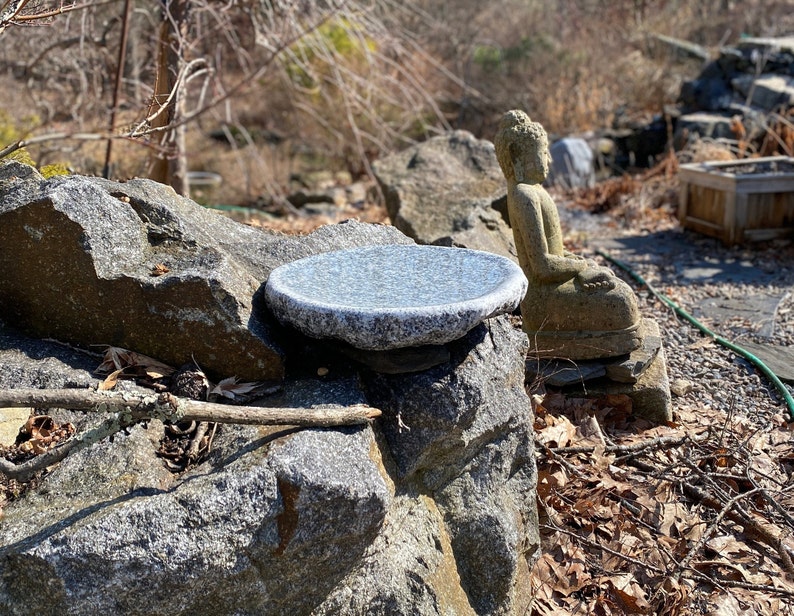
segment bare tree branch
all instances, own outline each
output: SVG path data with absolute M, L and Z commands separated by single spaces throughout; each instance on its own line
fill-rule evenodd
M 72 451 L 89 446 L 136 423 L 148 419 L 158 419 L 172 422 L 187 421 L 263 425 L 286 425 L 306 427 L 328 427 L 366 424 L 382 414 L 380 410 L 365 405 L 341 406 L 323 406 L 308 408 L 287 408 L 225 405 L 180 398 L 167 394 L 145 396 L 85 389 L 12 389 L 0 391 L 0 408 L 8 407 L 63 408 L 111 413 L 110 417 L 97 427 L 74 437 L 62 445 L 26 462 L 17 465 L 0 457 L 0 473 L 19 481 L 25 481 L 37 472 L 63 459 Z
M 77 389 L 10 389 L 0 391 L 0 408 L 7 407 L 28 406 L 36 408 L 66 408 L 76 410 L 92 410 L 119 413 L 131 413 L 139 419 L 156 418 L 165 421 L 213 421 L 217 422 L 265 425 L 290 425 L 319 427 L 362 424 L 382 414 L 379 410 L 361 404 L 347 407 L 327 406 L 308 408 L 287 408 L 227 405 L 180 398 L 167 394 L 145 396 L 123 393 Z
M 59 132 L 52 132 L 20 140 L 8 145 L 0 150 L 0 159 L 14 152 L 31 145 L 52 141 L 63 140 L 77 140 L 94 141 L 112 138 L 121 138 L 124 136 L 118 135 L 110 135 L 99 133 L 81 133 Z
M 28 4 L 29 0 L 7 0 L 0 11 L 0 35 L 16 20 L 17 20 L 20 13 L 24 8 L 26 4 Z

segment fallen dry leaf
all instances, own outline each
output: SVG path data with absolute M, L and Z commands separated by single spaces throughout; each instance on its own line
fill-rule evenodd
M 99 374 L 109 374 L 127 368 L 139 368 L 148 376 L 154 379 L 169 376 L 175 372 L 175 369 L 168 365 L 155 359 L 145 355 L 119 347 L 109 346 L 106 350 L 103 358 L 103 362 L 98 366 L 95 372 Z
M 71 423 L 57 424 L 50 415 L 32 415 L 21 429 L 16 442 L 16 446 L 20 452 L 39 455 L 72 436 L 76 432 L 74 427 Z
M 560 447 L 566 447 L 575 441 L 577 429 L 575 425 L 565 416 L 556 417 L 548 414 L 545 418 L 546 427 L 536 432 L 537 439 L 545 445 Z
M 602 582 L 615 601 L 623 610 L 627 614 L 643 614 L 647 613 L 649 606 L 642 588 L 636 581 L 632 574 L 625 574 L 613 575 Z
M 154 277 L 158 277 L 170 272 L 170 270 L 165 264 L 159 263 L 154 266 L 150 272 L 150 275 Z
M 107 391 L 113 389 L 117 383 L 119 377 L 123 372 L 126 368 L 121 368 L 110 373 L 98 386 L 98 390 L 103 391 Z
M 210 394 L 228 398 L 232 400 L 243 399 L 248 399 L 261 393 L 268 393 L 268 384 L 261 382 L 238 382 L 237 377 L 228 377 L 220 382 L 210 390 Z

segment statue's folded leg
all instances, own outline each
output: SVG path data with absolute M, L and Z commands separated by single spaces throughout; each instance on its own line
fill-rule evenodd
M 530 288 L 522 306 L 524 329 L 530 339 L 531 353 L 541 357 L 562 357 L 572 359 L 587 359 L 611 357 L 627 354 L 639 347 L 641 343 L 639 329 L 640 317 L 635 297 L 626 284 L 621 282 L 612 290 L 590 293 L 584 293 L 574 288 L 572 282 L 559 286 L 554 286 Z

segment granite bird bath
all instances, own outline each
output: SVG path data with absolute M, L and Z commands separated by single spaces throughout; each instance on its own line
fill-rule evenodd
M 273 270 L 267 282 L 265 292 L 267 304 L 279 320 L 314 338 L 331 338 L 343 341 L 358 349 L 377 351 L 446 343 L 461 337 L 485 319 L 514 310 L 526 292 L 527 282 L 522 270 L 509 259 L 490 253 L 466 249 L 419 245 L 388 245 L 366 247 L 319 254 L 286 264 Z

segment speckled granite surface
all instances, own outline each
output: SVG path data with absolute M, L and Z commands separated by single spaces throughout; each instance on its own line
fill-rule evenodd
M 269 307 L 281 321 L 312 337 L 340 339 L 360 349 L 383 350 L 429 344 L 442 344 L 458 338 L 487 318 L 514 310 L 526 292 L 527 282 L 521 269 L 509 259 L 485 252 L 464 249 L 413 245 L 389 245 L 368 247 L 318 254 L 278 267 L 271 273 L 266 286 L 266 299 Z

